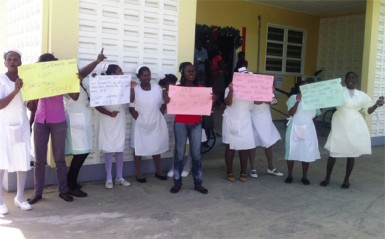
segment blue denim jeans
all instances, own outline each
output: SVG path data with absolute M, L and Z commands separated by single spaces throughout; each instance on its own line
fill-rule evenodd
M 192 159 L 192 174 L 195 185 L 200 185 L 202 182 L 202 176 L 201 153 L 201 145 L 202 131 L 202 127 L 201 123 L 195 124 L 187 124 L 183 123 L 175 122 L 173 127 L 174 131 L 175 139 L 174 164 L 174 174 L 173 178 L 176 185 L 182 185 L 182 179 L 181 175 L 183 168 L 183 160 L 186 146 L 187 138 L 189 139 L 190 150 L 190 154 Z

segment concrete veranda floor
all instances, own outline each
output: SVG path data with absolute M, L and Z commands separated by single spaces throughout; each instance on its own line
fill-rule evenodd
M 76 198 L 71 204 L 59 198 L 56 185 L 47 187 L 43 196 L 43 200 L 34 205 L 32 211 L 24 212 L 14 207 L 12 201 L 15 193 L 4 193 L 10 214 L 0 217 L 0 239 L 11 239 L 90 238 L 94 239 L 115 238 L 270 238 L 384 238 L 385 232 L 384 171 L 384 147 L 374 147 L 372 155 L 363 156 L 357 160 L 351 179 L 351 187 L 347 189 L 340 189 L 345 169 L 345 160 L 337 160 L 329 187 L 319 187 L 319 182 L 323 179 L 325 172 L 327 153 L 323 148 L 327 133 L 322 129 L 319 133 L 322 159 L 311 164 L 308 175 L 311 185 L 307 186 L 300 184 L 301 168 L 299 163 L 295 163 L 294 182 L 289 185 L 284 183 L 285 177 L 266 175 L 266 164 L 262 149 L 257 150 L 258 179 L 250 178 L 245 184 L 238 181 L 231 183 L 225 179 L 224 146 L 220 144 L 203 156 L 203 173 L 204 185 L 210 192 L 205 196 L 193 190 L 192 175 L 184 179 L 182 190 L 177 194 L 171 194 L 169 190 L 173 183 L 170 179 L 165 182 L 157 179 L 152 175 L 147 175 L 148 183 L 139 185 L 132 177 L 127 179 L 133 184 L 126 188 L 116 186 L 111 190 L 105 189 L 102 181 L 84 183 L 84 190 L 90 195 L 86 198 Z M 286 173 L 286 162 L 282 160 L 284 151 L 283 141 L 279 141 L 274 147 L 276 168 Z M 239 159 L 235 158 L 235 172 L 239 171 Z M 280 121 L 277 125 L 283 136 L 284 126 Z M 27 190 L 25 195 L 32 196 L 33 190 Z

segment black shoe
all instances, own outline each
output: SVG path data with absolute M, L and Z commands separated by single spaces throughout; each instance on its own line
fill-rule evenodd
M 177 184 L 173 186 L 170 190 L 171 193 L 178 193 L 180 190 L 181 189 L 181 185 L 179 184 Z
M 308 179 L 304 178 L 302 178 L 301 181 L 304 185 L 310 185 L 310 181 Z
M 27 202 L 30 204 L 34 204 L 40 200 L 42 199 L 42 195 L 35 195 L 33 198 L 29 199 L 27 199 Z
M 163 176 L 156 173 L 155 172 L 155 177 L 157 177 L 159 179 L 165 181 L 163 180 L 167 180 L 167 176 L 163 175 Z
M 201 185 L 195 185 L 194 189 L 199 192 L 203 194 L 207 194 L 208 192 L 208 190 Z
M 79 189 L 83 188 L 82 187 L 82 185 L 78 183 L 77 182 L 76 187 Z
M 65 193 L 60 193 L 59 196 L 61 198 L 65 201 L 69 202 L 73 201 L 73 197 L 69 194 L 69 192 Z
M 141 183 L 146 183 L 147 181 L 145 177 L 140 178 L 136 177 L 135 176 L 136 181 L 140 182 Z
M 80 189 L 78 188 L 77 188 L 73 190 L 69 190 L 69 194 L 76 197 L 86 197 L 89 195 Z
M 285 183 L 289 183 L 287 184 L 292 183 L 293 179 L 294 178 L 288 177 L 285 179 Z

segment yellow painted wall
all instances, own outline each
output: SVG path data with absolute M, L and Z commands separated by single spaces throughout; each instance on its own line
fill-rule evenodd
M 78 0 L 67 0 L 63 1 L 51 0 L 43 0 L 43 40 L 42 53 L 48 52 L 53 53 L 58 59 L 78 58 L 78 16 L 79 4 Z
M 361 88 L 365 93 L 366 91 L 369 96 L 373 96 L 374 91 L 375 75 L 376 65 L 378 33 L 379 26 L 380 10 L 380 1 L 376 0 L 368 0 L 366 9 L 365 30 L 364 46 L 363 55 L 363 59 L 361 81 Z M 367 117 L 367 122 L 370 129 L 371 127 L 371 117 Z
M 195 32 L 196 16 L 196 12 L 197 0 L 180 0 L 179 3 L 178 29 L 178 67 L 181 62 L 189 61 L 193 63 L 194 56 Z
M 297 28 L 305 29 L 307 37 L 306 43 L 304 75 L 313 75 L 316 70 L 317 60 L 318 39 L 320 18 L 315 16 L 294 12 L 279 8 L 275 8 L 265 5 L 252 3 L 245 1 L 236 1 L 230 0 L 226 1 L 206 0 L 197 0 L 197 23 L 200 24 L 223 26 L 221 27 L 230 26 L 242 30 L 242 27 L 246 27 L 246 58 L 249 63 L 249 70 L 256 73 L 257 67 L 258 39 L 258 16 L 261 16 L 261 31 L 260 73 L 264 72 L 265 65 L 264 58 L 265 60 L 267 25 L 268 23 L 275 24 Z M 283 77 L 282 89 L 289 92 L 295 81 L 295 75 L 286 75 L 278 74 Z M 280 95 L 278 98 L 279 104 L 275 107 L 284 112 L 287 112 L 285 103 L 287 99 L 287 96 Z M 274 119 L 281 119 L 285 118 L 283 115 L 272 112 Z

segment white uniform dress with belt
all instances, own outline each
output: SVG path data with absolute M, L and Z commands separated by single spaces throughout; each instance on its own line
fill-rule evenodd
M 355 158 L 365 154 L 371 154 L 371 148 L 370 133 L 364 118 L 361 113 L 366 114 L 369 107 L 373 105 L 371 98 L 365 93 L 355 89 L 350 91 L 345 86 L 344 91 L 344 105 L 337 107 L 337 111 L 333 115 L 331 129 L 325 147 L 329 151 L 331 157 L 351 157 Z
M 223 143 L 228 144 L 230 149 L 235 150 L 244 150 L 251 149 L 256 147 L 253 131 L 251 116 L 251 109 L 253 106 L 253 101 L 248 101 L 237 98 L 235 92 L 233 92 L 233 98 L 231 106 L 227 106 L 223 114 L 222 135 L 222 139 Z M 226 98 L 229 92 L 229 87 L 225 91 L 225 96 Z
M 318 159 L 320 159 L 320 155 L 317 135 L 313 119 L 317 114 L 321 114 L 319 110 L 304 110 L 302 106 L 302 102 L 300 102 L 294 116 L 290 117 L 288 125 L 286 132 L 286 143 L 285 160 L 294 160 L 304 162 L 312 162 Z M 289 110 L 295 105 L 296 99 L 296 95 L 291 95 L 286 104 Z
M 31 169 L 30 164 L 31 157 L 30 132 L 29 120 L 27 114 L 26 107 L 22 99 L 20 91 L 7 106 L 0 110 L 0 170 L 7 170 L 8 172 L 27 171 Z M 10 94 L 15 88 L 15 83 L 10 80 L 6 74 L 0 74 L 0 98 L 4 98 Z
M 92 128 L 92 111 L 89 106 L 88 91 L 87 91 L 89 84 L 89 79 L 87 76 L 82 82 L 82 87 L 80 87 L 80 92 L 78 100 L 76 101 L 66 96 L 64 99 L 64 103 L 66 114 L 67 129 L 66 146 L 66 155 L 74 155 L 90 153 L 92 151 L 93 147 L 92 141 L 93 137 Z
M 111 112 L 114 111 L 120 112 L 115 117 L 111 117 L 107 115 L 100 113 L 99 116 L 99 150 L 107 153 L 122 152 L 124 151 L 125 147 L 126 123 L 125 104 L 117 105 L 102 106 L 107 110 Z
M 131 147 L 135 149 L 135 155 L 140 156 L 148 156 L 160 154 L 169 150 L 169 137 L 167 123 L 160 109 L 163 103 L 163 96 L 161 87 L 157 84 L 151 81 L 151 90 L 147 91 L 143 90 L 139 83 L 135 88 L 135 109 L 138 113 L 138 118 L 132 122 L 132 128 Z
M 271 146 L 281 139 L 280 135 L 272 120 L 269 104 L 263 103 L 261 104 L 254 104 L 251 111 L 251 116 L 253 125 L 253 129 L 255 140 L 257 146 L 261 146 L 267 148 Z

